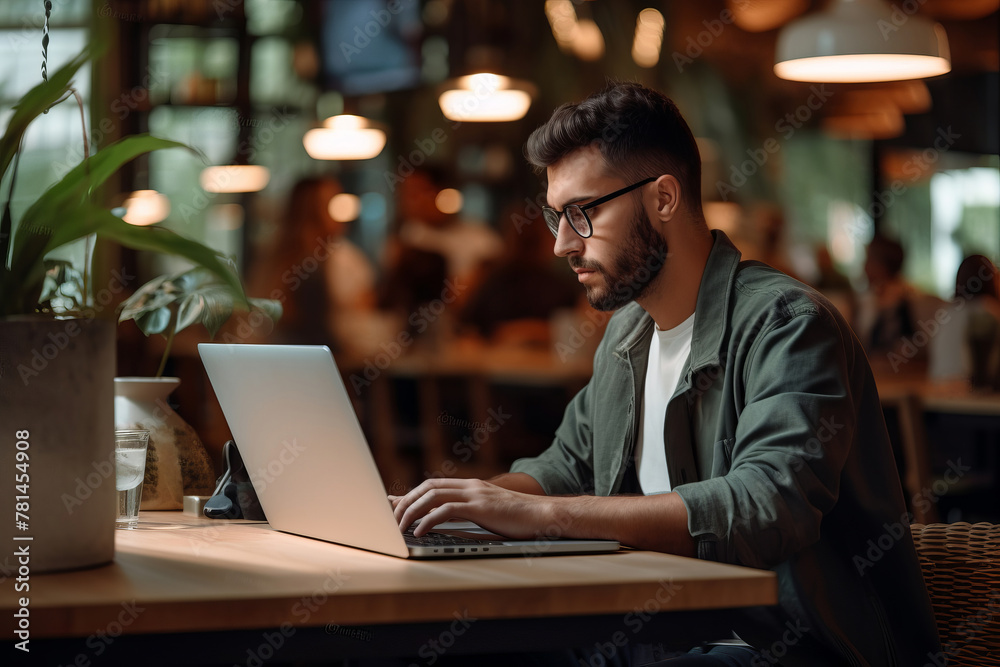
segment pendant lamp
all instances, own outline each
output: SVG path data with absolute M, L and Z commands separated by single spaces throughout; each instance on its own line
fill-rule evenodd
M 814 82 L 865 82 L 916 79 L 944 74 L 951 70 L 950 54 L 946 34 L 940 25 L 880 0 L 834 0 L 826 10 L 797 19 L 783 28 L 778 36 L 774 72 L 783 79 Z

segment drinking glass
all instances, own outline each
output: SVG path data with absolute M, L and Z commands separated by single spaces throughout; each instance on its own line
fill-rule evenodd
M 115 430 L 116 487 L 118 492 L 118 508 L 116 522 L 116 528 L 130 529 L 135 527 L 137 523 L 144 476 L 149 433 L 147 430 Z

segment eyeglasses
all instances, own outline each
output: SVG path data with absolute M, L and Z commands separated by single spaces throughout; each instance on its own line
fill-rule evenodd
M 582 238 L 590 238 L 593 233 L 592 223 L 586 211 L 636 189 L 655 180 L 655 177 L 651 177 L 582 205 L 572 204 L 568 205 L 561 211 L 548 207 L 542 207 L 543 214 L 547 226 L 554 236 L 558 237 L 559 226 L 561 217 L 565 214 L 567 220 L 575 232 Z

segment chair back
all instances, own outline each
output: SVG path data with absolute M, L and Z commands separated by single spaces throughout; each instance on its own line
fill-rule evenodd
M 946 655 L 948 667 L 968 667 L 1000 666 L 1000 525 L 988 523 L 912 524 L 911 530 L 933 610 L 943 650 Z

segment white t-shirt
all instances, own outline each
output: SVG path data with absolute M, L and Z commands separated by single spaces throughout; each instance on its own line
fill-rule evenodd
M 664 331 L 656 327 L 650 345 L 644 391 L 640 414 L 641 428 L 635 452 L 635 461 L 638 480 L 643 493 L 647 495 L 670 492 L 671 486 L 667 466 L 664 438 L 664 426 L 667 403 L 674 393 L 686 362 L 690 354 L 694 321 L 693 315 L 672 329 Z

